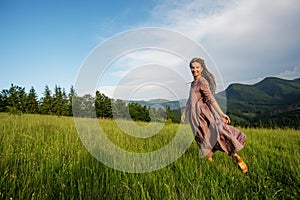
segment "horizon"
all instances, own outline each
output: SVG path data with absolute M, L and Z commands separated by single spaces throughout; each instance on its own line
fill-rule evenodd
M 141 101 L 145 101 L 145 102 L 161 100 L 166 101 L 181 101 L 186 100 L 188 99 L 188 95 L 186 98 L 174 99 L 155 98 L 151 99 L 118 99 L 127 102 Z M 265 80 L 265 79 L 274 78 L 275 78 L 288 81 L 295 81 L 300 79 L 300 77 L 299 77 L 292 79 L 286 79 L 278 77 L 266 77 L 261 80 L 255 83 L 250 84 L 236 83 L 232 83 L 225 88 L 225 90 L 220 91 L 216 93 L 216 95 L 221 93 L 223 92 L 230 87 L 230 86 L 235 84 L 252 86 L 261 82 Z M 12 83 L 11 85 L 16 86 L 18 86 L 25 89 L 26 94 L 28 94 L 31 88 L 33 87 L 38 97 L 38 101 L 39 100 L 43 97 L 44 90 L 42 94 L 38 94 L 34 86 L 32 86 L 29 88 L 24 87 L 20 85 L 17 85 Z M 44 89 L 48 86 L 50 90 L 51 91 L 51 95 L 53 95 L 53 91 L 55 87 L 56 86 L 59 88 L 61 88 L 61 90 L 66 92 L 66 96 L 68 94 L 72 86 L 74 85 L 72 85 L 68 88 L 69 90 L 68 90 L 65 88 L 59 86 L 59 85 L 55 85 L 53 88 L 49 87 L 49 85 L 45 85 Z M 111 99 L 115 100 L 119 100 L 111 97 L 99 90 L 97 90 L 93 93 L 87 93 L 80 96 L 81 97 L 85 95 L 90 95 L 93 97 L 95 97 L 96 91 L 98 91 Z M 4 90 L 9 90 L 9 88 L 3 88 L 2 87 L 1 92 Z

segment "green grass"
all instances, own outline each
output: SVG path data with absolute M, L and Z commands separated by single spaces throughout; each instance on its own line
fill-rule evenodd
M 221 152 L 217 152 L 214 157 L 215 162 L 211 163 L 198 157 L 198 147 L 194 141 L 184 155 L 170 165 L 159 170 L 147 173 L 128 173 L 112 169 L 104 165 L 92 156 L 84 147 L 77 133 L 73 119 L 69 117 L 46 116 L 40 115 L 25 115 L 17 116 L 0 113 L 0 199 L 300 199 L 300 132 L 295 130 L 242 129 L 247 137 L 247 142 L 245 147 L 240 153 L 249 166 L 249 173 L 245 175 L 239 171 L 233 159 Z M 118 129 L 114 121 L 110 120 L 100 120 L 99 123 L 104 127 L 109 138 L 127 150 L 139 152 L 144 152 L 162 147 L 173 137 L 178 125 L 166 124 L 159 134 L 148 141 L 127 136 Z

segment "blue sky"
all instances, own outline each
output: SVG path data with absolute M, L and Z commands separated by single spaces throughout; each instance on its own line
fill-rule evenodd
M 0 64 L 1 70 L 0 89 L 8 89 L 11 83 L 24 87 L 28 92 L 32 85 L 41 97 L 46 85 L 53 89 L 55 85 L 65 88 L 68 92 L 71 85 L 74 85 L 81 66 L 91 52 L 102 42 L 121 32 L 137 28 L 150 27 L 156 27 L 167 28 L 182 33 L 202 45 L 207 51 L 219 70 L 225 87 L 232 83 L 239 83 L 252 84 L 259 81 L 268 76 L 275 76 L 288 79 L 300 78 L 300 5 L 297 0 L 263 0 L 244 1 L 238 0 L 221 0 L 211 1 L 207 0 L 179 1 L 165 0 L 91 1 L 83 1 L 29 0 L 25 1 L 7 0 L 0 0 Z M 99 86 L 107 95 L 111 96 L 116 83 L 107 78 L 106 82 Z M 126 58 L 118 62 L 123 64 L 119 70 L 117 66 L 112 67 L 110 73 L 119 74 L 119 81 L 122 77 L 119 72 L 128 73 L 132 68 L 126 69 Z M 138 59 L 144 58 L 147 52 L 142 52 Z M 135 63 L 143 63 L 142 59 Z M 131 54 L 131 58 L 137 57 Z M 189 68 L 183 69 L 183 73 Z M 149 71 L 148 73 L 158 73 Z

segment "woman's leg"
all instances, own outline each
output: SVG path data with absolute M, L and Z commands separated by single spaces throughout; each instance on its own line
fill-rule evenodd
M 213 158 L 212 157 L 214 153 L 215 152 L 211 151 L 206 155 L 206 158 L 209 160 L 207 161 L 214 162 Z
M 240 169 L 243 173 L 247 173 L 248 172 L 248 168 L 246 164 L 243 160 L 242 157 L 241 157 L 236 153 L 231 156 L 235 159 L 236 159 L 238 165 Z

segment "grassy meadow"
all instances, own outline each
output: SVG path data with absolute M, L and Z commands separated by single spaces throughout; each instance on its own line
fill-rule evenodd
M 248 138 L 245 148 L 239 153 L 248 164 L 249 172 L 245 175 L 241 173 L 233 159 L 221 152 L 217 152 L 214 157 L 215 162 L 211 163 L 198 157 L 198 147 L 194 141 L 190 147 L 183 156 L 170 165 L 159 170 L 146 173 L 127 173 L 110 168 L 101 163 L 86 150 L 79 137 L 72 117 L 65 117 L 37 115 L 11 115 L 0 112 L 0 199 L 140 199 L 288 199 L 300 199 L 300 132 L 296 130 L 242 129 Z M 100 119 L 99 123 L 105 128 L 109 138 L 123 148 L 131 151 L 146 152 L 162 147 L 173 137 L 178 125 L 174 124 L 165 124 L 161 134 L 152 137 L 150 142 L 145 139 L 136 139 L 127 136 L 118 129 L 114 121 L 110 120 Z M 190 131 L 188 123 L 186 131 Z

